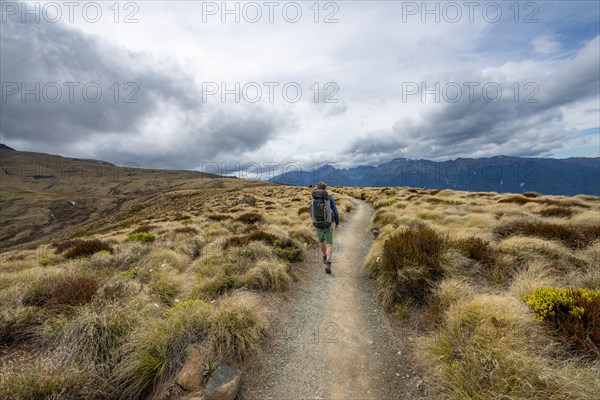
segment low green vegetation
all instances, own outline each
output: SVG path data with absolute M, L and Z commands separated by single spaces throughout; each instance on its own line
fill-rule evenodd
M 137 241 L 143 243 L 150 243 L 155 241 L 156 239 L 155 235 L 151 233 L 133 233 L 125 238 L 126 243 L 127 242 L 132 241 Z

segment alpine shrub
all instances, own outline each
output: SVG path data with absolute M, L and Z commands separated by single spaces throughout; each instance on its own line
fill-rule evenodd
M 35 285 L 32 288 L 24 297 L 22 301 L 23 305 L 30 306 L 52 307 L 59 306 L 77 306 L 89 303 L 98 290 L 98 283 L 95 279 L 77 274 L 72 275 L 64 275 L 51 277 L 43 279 Z
M 565 289 L 544 287 L 535 290 L 531 293 L 524 296 L 523 299 L 534 312 L 536 318 L 544 321 L 576 351 L 584 355 L 600 356 L 600 291 L 583 289 Z
M 554 207 L 549 207 L 541 210 L 539 214 L 543 217 L 565 217 L 567 218 L 573 216 L 573 212 L 570 208 L 566 207 L 556 206 Z
M 64 257 L 69 259 L 81 257 L 90 256 L 98 252 L 105 250 L 112 254 L 113 250 L 109 244 L 98 239 L 93 239 L 89 240 L 81 240 L 74 242 L 73 246 L 68 248 L 64 253 Z
M 274 244 L 278 238 L 275 235 L 259 230 L 248 234 L 239 236 L 233 236 L 227 239 L 223 245 L 225 249 L 234 246 L 243 246 L 247 244 L 252 241 L 262 241 L 268 244 Z
M 245 213 L 237 217 L 236 220 L 242 222 L 246 224 L 255 224 L 263 221 L 264 220 L 263 216 L 257 213 L 251 212 L 249 213 Z
M 125 242 L 136 241 L 143 243 L 148 243 L 153 242 L 157 239 L 156 238 L 152 233 L 137 233 L 129 235 L 125 238 Z
M 275 241 L 275 251 L 276 255 L 283 259 L 292 262 L 296 262 L 304 260 L 304 252 L 301 246 L 297 242 L 292 239 L 285 238 L 283 239 L 279 239 Z
M 470 238 L 460 239 L 455 242 L 454 246 L 467 256 L 485 266 L 492 266 L 495 258 L 493 250 L 490 246 L 489 242 L 483 240 L 477 237 L 468 237 Z
M 394 305 L 408 300 L 421 304 L 425 303 L 431 288 L 443 275 L 441 258 L 445 245 L 445 240 L 435 231 L 425 225 L 420 224 L 401 231 L 387 239 L 383 247 L 381 258 L 374 268 L 373 272 L 376 277 L 379 297 L 385 307 L 390 308 Z
M 586 247 L 591 243 L 600 238 L 600 225 L 590 226 L 574 226 L 534 221 L 523 221 L 517 220 L 506 223 L 500 226 L 495 229 L 495 233 L 501 237 L 505 237 L 513 235 L 521 235 L 534 236 L 549 240 L 559 240 L 572 249 L 582 248 Z

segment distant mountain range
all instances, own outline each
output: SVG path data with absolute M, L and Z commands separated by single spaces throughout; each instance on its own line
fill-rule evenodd
M 301 170 L 289 168 L 287 172 L 268 180 L 274 183 L 299 186 L 313 185 L 320 181 L 325 181 L 328 185 L 341 186 L 373 186 L 377 187 L 398 186 L 406 186 L 433 189 L 448 189 L 481 192 L 500 192 L 521 193 L 529 191 L 552 195 L 568 195 L 587 194 L 600 196 L 600 158 L 574 158 L 562 159 L 497 156 L 496 157 L 475 159 L 465 158 L 440 162 L 425 160 L 415 160 L 400 158 L 375 166 L 360 166 L 347 169 L 328 164 L 313 170 Z M 21 152 L 0 143 L 2 154 L 0 163 L 10 165 L 12 169 L 24 162 L 57 165 L 70 160 L 73 163 L 83 163 L 81 169 L 97 172 L 97 167 L 108 168 L 112 177 L 117 170 L 120 177 L 126 172 L 128 176 L 134 171 L 156 174 L 160 170 L 132 168 L 128 166 L 118 167 L 105 161 L 84 159 L 66 158 L 38 153 Z M 207 177 L 211 175 L 190 171 L 165 171 L 161 175 L 180 178 Z M 54 178 L 40 173 L 43 178 Z
M 483 192 L 507 192 L 518 193 L 533 191 L 543 194 L 566 195 L 588 194 L 600 196 L 600 158 L 574 158 L 562 159 L 540 158 L 525 158 L 505 156 L 488 158 L 470 159 L 464 158 L 440 162 L 425 160 L 413 160 L 400 158 L 375 166 L 362 166 L 346 169 L 328 165 L 311 171 L 293 170 L 270 179 L 271 182 L 283 184 L 303 186 L 314 184 L 319 181 L 325 181 L 328 185 L 351 186 L 406 186 L 433 189 L 448 189 Z

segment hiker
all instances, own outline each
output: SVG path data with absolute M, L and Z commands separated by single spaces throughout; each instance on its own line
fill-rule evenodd
M 326 184 L 320 181 L 317 185 L 317 189 L 313 190 L 310 205 L 310 213 L 313 225 L 316 228 L 318 241 L 323 255 L 323 261 L 325 265 L 325 272 L 331 274 L 331 261 L 333 250 L 333 230 L 332 223 L 335 222 L 335 229 L 337 230 L 339 226 L 339 214 L 333 196 L 329 195 L 326 189 Z

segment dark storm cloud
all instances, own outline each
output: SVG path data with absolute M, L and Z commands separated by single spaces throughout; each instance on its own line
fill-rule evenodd
M 232 163 L 249 161 L 242 155 L 247 152 L 259 149 L 263 144 L 274 137 L 280 126 L 289 126 L 291 122 L 285 120 L 283 116 L 279 114 L 267 112 L 260 108 L 256 108 L 253 112 L 228 113 L 221 111 L 215 111 L 205 120 L 199 116 L 184 124 L 177 134 L 166 140 L 160 135 L 148 137 L 144 136 L 110 140 L 104 144 L 99 144 L 95 154 L 98 159 L 113 161 L 123 164 L 130 163 L 161 168 L 195 169 L 203 170 L 203 163 L 224 162 Z
M 149 64 L 147 55 L 130 52 L 108 44 L 76 30 L 66 28 L 59 24 L 37 23 L 21 23 L 9 18 L 7 23 L 3 24 L 2 45 L 2 79 L 5 98 L 2 104 L 2 133 L 5 138 L 54 143 L 69 143 L 93 132 L 125 132 L 135 129 L 136 123 L 145 116 L 156 111 L 156 103 L 158 99 L 177 102 L 186 107 L 200 107 L 200 103 L 189 97 L 185 89 L 189 79 L 180 71 L 158 71 Z M 35 90 L 36 84 L 40 86 L 38 103 L 32 94 L 22 96 L 22 89 Z M 20 86 L 17 94 L 11 95 L 5 92 L 13 82 Z M 88 91 L 84 97 L 83 86 L 90 83 Z M 73 97 L 69 99 L 69 84 L 73 89 Z M 98 87 L 102 90 L 102 95 L 95 95 Z M 129 100 L 137 100 L 137 103 L 123 103 Z M 60 89 L 61 97 L 58 98 L 56 87 Z M 120 86 L 117 95 L 115 84 Z
M 598 95 L 600 88 L 600 78 L 598 74 L 599 57 L 598 52 L 599 40 L 598 36 L 585 46 L 574 59 L 563 62 L 554 73 L 548 76 L 534 74 L 519 82 L 520 92 L 516 99 L 510 87 L 514 82 L 511 78 L 493 79 L 482 72 L 472 72 L 463 82 L 479 82 L 482 86 L 488 82 L 496 82 L 502 87 L 502 99 L 497 102 L 484 101 L 480 89 L 473 92 L 480 95 L 471 102 L 465 90 L 457 103 L 447 102 L 442 95 L 439 104 L 427 104 L 435 101 L 433 95 L 428 95 L 425 105 L 417 120 L 410 117 L 401 118 L 386 132 L 371 132 L 352 141 L 344 150 L 344 154 L 356 160 L 376 162 L 395 156 L 414 158 L 449 158 L 465 156 L 483 156 L 501 154 L 539 156 L 561 146 L 564 141 L 577 135 L 576 131 L 568 128 L 563 118 L 561 107 Z M 434 82 L 427 82 L 427 88 L 434 88 Z M 525 82 L 532 82 L 534 86 L 524 87 Z M 491 99 L 495 98 L 492 90 Z M 525 101 L 538 100 L 531 103 Z
M 21 150 L 31 149 L 39 151 L 133 161 L 145 166 L 188 167 L 200 156 L 205 157 L 236 153 L 258 148 L 275 135 L 277 118 L 271 118 L 266 110 L 258 107 L 243 113 L 232 113 L 226 116 L 202 103 L 201 91 L 195 84 L 192 76 L 177 66 L 167 65 L 149 53 L 131 51 L 76 29 L 71 29 L 60 24 L 21 22 L 8 18 L 8 22 L 2 24 L 1 51 L 1 80 L 3 84 L 0 133 L 4 142 L 19 144 Z M 39 100 L 32 94 L 22 95 L 23 86 L 38 93 Z M 85 85 L 89 85 L 87 95 L 82 92 Z M 102 90 L 101 96 L 97 96 L 97 87 Z

